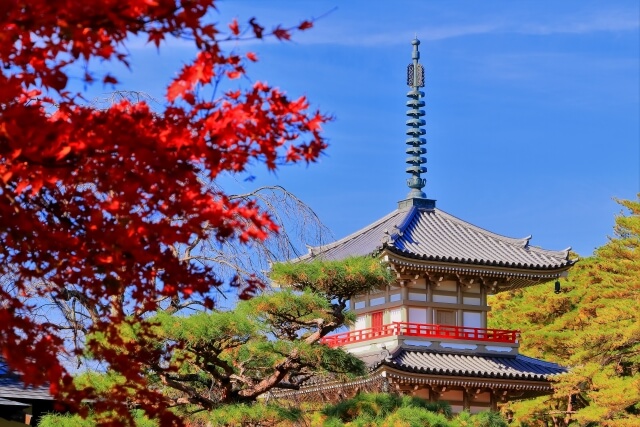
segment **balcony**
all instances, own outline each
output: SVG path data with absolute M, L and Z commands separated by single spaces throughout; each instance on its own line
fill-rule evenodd
M 333 348 L 384 337 L 398 336 L 423 338 L 433 340 L 454 340 L 477 341 L 485 343 L 505 343 L 512 344 L 517 343 L 519 331 L 467 327 L 446 325 L 399 322 L 394 322 L 377 328 L 369 328 L 331 335 L 324 337 L 321 342 Z

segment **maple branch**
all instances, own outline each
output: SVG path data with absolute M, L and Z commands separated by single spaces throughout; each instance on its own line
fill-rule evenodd
M 82 306 L 88 312 L 92 322 L 95 324 L 99 323 L 100 317 L 98 311 L 96 307 L 95 301 L 88 299 L 83 293 L 76 290 L 67 288 L 61 289 L 58 297 L 52 296 L 53 299 L 56 304 L 61 304 L 60 300 L 66 301 L 73 298 L 77 300 Z M 86 328 L 83 328 L 83 331 L 86 331 Z

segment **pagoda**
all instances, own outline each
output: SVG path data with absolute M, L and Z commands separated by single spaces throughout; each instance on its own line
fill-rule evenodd
M 325 337 L 322 342 L 333 347 L 340 347 L 366 361 L 372 371 L 369 376 L 350 383 L 323 382 L 309 385 L 299 391 L 279 394 L 321 394 L 338 390 L 344 395 L 363 390 L 393 390 L 435 401 L 448 401 L 456 413 L 464 409 L 474 412 L 490 409 L 495 410 L 500 402 L 551 393 L 550 378 L 565 371 L 561 366 L 519 354 L 519 331 L 487 328 L 488 296 L 498 293 L 549 282 L 564 276 L 573 263 L 569 258 L 569 249 L 561 251 L 546 250 L 530 244 L 531 237 L 510 238 L 485 230 L 441 210 L 424 193 L 426 169 L 424 94 L 420 89 L 424 86 L 424 68 L 420 63 L 419 40 L 413 39 L 412 64 L 407 67 L 407 146 L 408 197 L 398 203 L 397 209 L 370 225 L 334 243 L 309 249 L 309 253 L 296 260 L 302 262 L 314 259 L 337 260 L 353 256 L 374 255 L 385 261 L 397 277 L 394 285 L 355 297 L 350 303 L 358 318 L 349 331 Z

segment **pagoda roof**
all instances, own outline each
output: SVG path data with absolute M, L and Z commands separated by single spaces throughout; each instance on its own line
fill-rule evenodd
M 6 399 L 0 398 L 0 406 L 14 406 L 27 407 L 31 405 L 21 402 L 19 402 Z
M 0 399 L 7 399 L 11 400 L 16 399 L 39 400 L 53 400 L 53 398 L 50 394 L 48 386 L 26 387 L 18 375 L 11 371 L 4 360 L 0 357 Z M 11 405 L 11 403 L 1 403 L 4 405 Z
M 13 399 L 45 400 L 53 400 L 53 398 L 49 392 L 49 387 L 42 386 L 34 387 L 27 387 L 17 378 L 0 377 L 0 398 Z
M 384 250 L 405 258 L 442 263 L 450 263 L 524 270 L 565 270 L 575 262 L 568 258 L 570 248 L 562 251 L 547 250 L 529 244 L 531 236 L 520 238 L 511 238 L 488 231 L 458 218 L 437 208 L 423 208 L 412 206 L 397 209 L 377 221 L 350 235 L 331 244 L 309 248 L 309 253 L 301 257 L 296 261 L 303 261 L 315 258 L 330 260 L 336 260 L 354 256 L 377 254 Z
M 521 355 L 496 355 L 435 352 L 407 347 L 400 347 L 390 355 L 386 350 L 370 354 L 366 357 L 359 356 L 369 367 L 369 375 L 345 382 L 340 380 L 334 375 L 310 378 L 299 390 L 281 389 L 270 392 L 279 397 L 294 396 L 300 397 L 306 395 L 340 389 L 362 390 L 370 383 L 375 383 L 383 378 L 398 379 L 411 383 L 422 384 L 486 387 L 515 390 L 526 390 L 536 392 L 551 392 L 549 382 L 553 376 L 566 373 L 567 369 L 557 364 Z
M 552 376 L 567 372 L 566 368 L 556 364 L 521 355 L 511 356 L 476 355 L 468 354 L 433 352 L 401 348 L 392 356 L 380 361 L 374 369 L 384 366 L 395 368 L 401 371 L 413 373 L 450 376 L 476 377 L 498 379 L 538 381 L 546 381 Z

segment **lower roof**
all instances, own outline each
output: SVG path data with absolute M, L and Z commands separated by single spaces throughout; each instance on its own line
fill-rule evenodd
M 27 407 L 31 405 L 21 402 L 19 402 L 6 399 L 0 398 L 0 406 L 10 406 Z
M 11 399 L 45 400 L 53 400 L 53 398 L 49 392 L 49 387 L 42 386 L 36 387 L 25 387 L 23 383 L 17 378 L 4 378 L 0 377 L 0 398 Z
M 4 360 L 0 357 L 0 399 L 7 399 L 11 400 L 15 399 L 32 400 L 53 400 L 48 386 L 30 387 L 25 387 L 24 383 L 20 380 L 19 376 L 12 372 Z M 8 403 L 0 403 L 3 405 L 11 405 Z
M 385 366 L 392 367 L 400 371 L 423 374 L 485 378 L 536 381 L 547 381 L 552 376 L 567 372 L 566 368 L 556 364 L 521 355 L 513 356 L 501 356 L 435 352 L 420 350 L 412 350 L 401 348 L 389 357 L 380 361 L 374 368 L 375 369 Z

